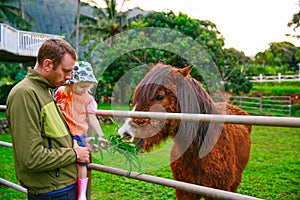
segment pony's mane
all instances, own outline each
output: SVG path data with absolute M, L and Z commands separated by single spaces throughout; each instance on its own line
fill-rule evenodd
M 181 111 L 181 113 L 191 113 L 206 114 L 210 114 L 215 113 L 214 104 L 213 100 L 199 82 L 195 79 L 189 76 L 177 87 L 177 96 L 178 101 Z
M 133 105 L 134 105 L 138 102 L 140 105 L 149 101 L 153 98 L 157 90 L 163 87 L 165 81 L 171 72 L 172 68 L 170 66 L 162 65 L 160 67 L 159 65 L 159 70 L 156 68 L 152 68 L 138 85 L 133 96 Z
M 177 87 L 177 97 L 179 106 L 182 114 L 183 113 L 208 114 L 214 114 L 218 113 L 218 112 L 212 99 L 206 91 L 199 82 L 195 79 L 189 76 Z M 196 144 L 199 149 L 199 156 L 202 157 L 207 154 L 215 143 L 215 138 L 219 136 L 222 128 L 221 124 L 214 123 L 198 122 L 182 121 L 176 137 L 176 138 L 182 142 L 183 141 Z

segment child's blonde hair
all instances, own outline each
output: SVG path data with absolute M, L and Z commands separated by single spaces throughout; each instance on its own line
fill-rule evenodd
M 64 94 L 67 95 L 71 94 L 73 92 L 75 85 L 76 84 L 85 83 L 83 82 L 77 82 L 79 83 L 66 84 L 64 90 Z M 88 92 L 91 94 L 92 93 L 92 89 L 95 85 L 95 83 L 93 82 L 87 82 L 91 84 L 90 85 Z

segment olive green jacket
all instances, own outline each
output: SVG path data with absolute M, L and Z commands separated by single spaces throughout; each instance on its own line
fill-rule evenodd
M 10 91 L 7 102 L 7 118 L 12 135 L 16 175 L 22 186 L 28 189 L 28 192 L 35 193 L 44 193 L 63 188 L 75 183 L 77 178 L 76 161 L 76 154 L 72 147 L 72 141 L 65 121 L 61 113 L 57 108 L 50 92 L 50 88 L 53 87 L 48 81 L 33 70 L 29 69 L 27 76 Z

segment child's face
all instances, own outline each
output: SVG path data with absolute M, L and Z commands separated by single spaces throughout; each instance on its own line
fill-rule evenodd
M 73 92 L 77 94 L 81 95 L 89 91 L 92 86 L 93 83 L 87 82 L 82 82 L 78 83 L 75 83 L 74 85 Z

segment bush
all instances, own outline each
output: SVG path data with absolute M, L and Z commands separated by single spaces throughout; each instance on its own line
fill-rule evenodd
M 300 117 L 300 105 L 292 105 L 291 108 L 291 116 L 296 117 Z
M 0 86 L 0 105 L 6 105 L 7 98 L 10 91 L 15 85 L 16 84 L 8 84 Z

